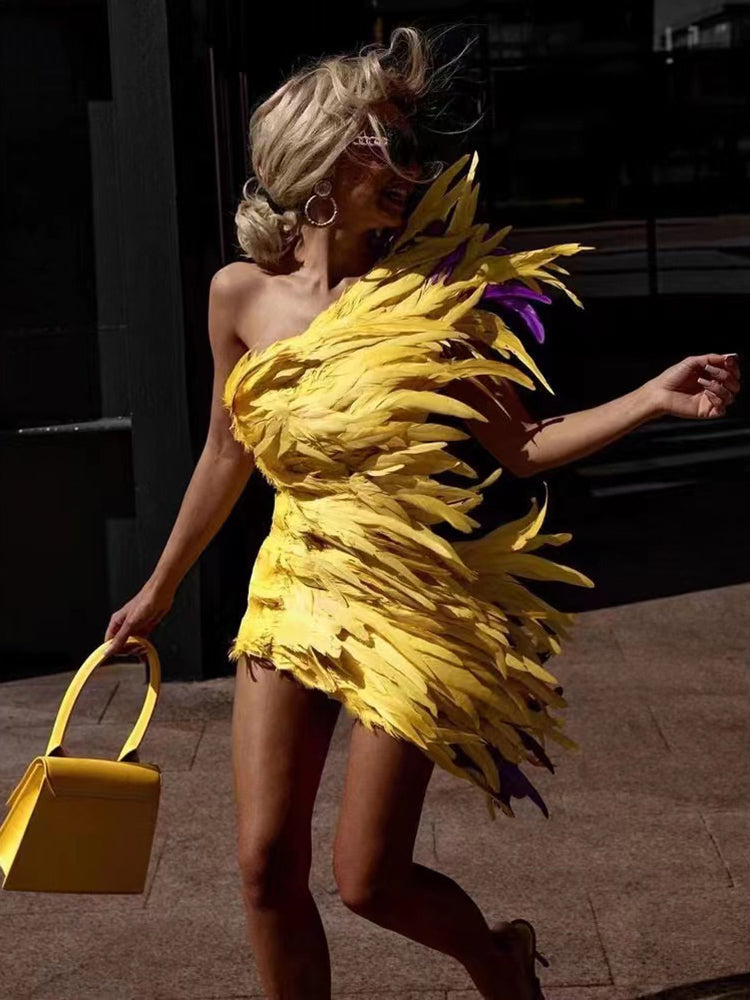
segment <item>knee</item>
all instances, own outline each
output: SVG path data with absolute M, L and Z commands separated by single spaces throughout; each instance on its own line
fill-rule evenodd
M 357 858 L 334 855 L 334 875 L 341 901 L 349 909 L 361 915 L 370 915 L 382 911 L 388 907 L 394 898 L 398 881 L 392 874 L 388 874 L 381 868 L 368 862 L 367 858 L 363 856 Z
M 349 875 L 344 877 L 337 877 L 337 882 L 340 899 L 346 907 L 356 913 L 363 915 L 372 914 L 383 909 L 391 895 L 387 886 L 371 878 L 354 875 Z
M 296 900 L 309 890 L 310 862 L 310 850 L 303 844 L 295 844 L 282 838 L 246 838 L 238 843 L 237 858 L 241 880 L 242 892 L 246 905 L 256 909 L 274 907 Z

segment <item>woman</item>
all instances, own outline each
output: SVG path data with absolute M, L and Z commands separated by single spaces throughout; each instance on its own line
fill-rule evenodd
M 463 177 L 466 155 L 435 175 L 421 139 L 438 75 L 429 70 L 429 44 L 415 29 L 396 29 L 388 49 L 372 45 L 356 56 L 337 56 L 297 72 L 253 113 L 249 128 L 256 181 L 237 210 L 238 240 L 251 262 L 230 263 L 216 274 L 210 288 L 209 333 L 216 367 L 209 437 L 168 543 L 148 584 L 110 620 L 106 636 L 116 653 L 130 633 L 147 634 L 169 609 L 179 582 L 227 516 L 256 465 L 276 491 L 273 524 L 253 567 L 246 611 L 228 655 L 237 663 L 232 739 L 239 859 L 249 938 L 268 998 L 328 1000 L 331 972 L 324 930 L 308 884 L 314 799 L 341 703 L 354 717 L 344 795 L 335 841 L 334 868 L 341 899 L 353 912 L 461 961 L 483 998 L 539 1000 L 534 928 L 521 918 L 490 928 L 476 905 L 454 881 L 411 860 L 424 796 L 435 763 L 485 790 L 489 807 L 514 816 L 509 799 L 528 796 L 547 816 L 547 807 L 518 764 L 553 767 L 544 747 L 545 738 L 576 748 L 549 709 L 565 707 L 561 686 L 541 663 L 558 650 L 571 619 L 522 586 L 516 576 L 594 585 L 577 570 L 528 553 L 571 536 L 539 534 L 547 504 L 479 539 L 450 544 L 429 527 L 443 521 L 467 534 L 480 525 L 469 513 L 504 466 L 522 478 L 592 453 L 659 414 L 712 418 L 722 415 L 739 389 L 739 369 L 731 355 L 688 357 L 629 394 L 595 408 L 537 423 L 527 413 L 510 383 L 535 387 L 531 378 L 505 359 L 517 359 L 549 388 L 510 325 L 510 313 L 543 335 L 533 302 L 545 302 L 541 280 L 575 297 L 544 266 L 566 273 L 553 259 L 590 248 L 571 243 L 513 255 L 500 245 L 505 234 L 474 223 L 476 153 Z M 471 431 L 502 465 L 483 483 L 468 488 L 438 478 L 476 475 L 446 449 Z M 461 418 L 466 429 L 424 419 L 434 413 Z M 407 201 L 423 181 L 431 185 L 411 213 Z

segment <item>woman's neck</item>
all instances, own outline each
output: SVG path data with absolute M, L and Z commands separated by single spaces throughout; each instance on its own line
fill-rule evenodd
M 297 265 L 296 272 L 297 276 L 309 283 L 311 289 L 324 293 L 332 291 L 347 278 L 361 276 L 371 268 L 381 253 L 371 230 L 358 232 L 333 226 L 317 227 L 303 222 L 300 229 L 300 238 L 293 251 L 293 258 Z

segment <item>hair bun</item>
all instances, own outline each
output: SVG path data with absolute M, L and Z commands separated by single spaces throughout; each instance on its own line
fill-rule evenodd
M 250 258 L 262 262 L 275 262 L 285 254 L 298 232 L 299 221 L 295 212 L 283 209 L 271 197 L 255 176 L 251 176 L 244 184 L 242 189 L 243 197 L 238 206 L 235 216 L 238 240 L 241 247 Z

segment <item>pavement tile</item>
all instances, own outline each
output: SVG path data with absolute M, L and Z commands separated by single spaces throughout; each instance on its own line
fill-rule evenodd
M 372 992 L 338 993 L 334 995 L 334 1000 L 382 1000 L 417 1000 L 445 1000 L 446 994 L 444 990 L 420 990 L 410 991 L 387 991 L 381 990 L 376 993 Z
M 45 747 L 59 710 L 64 695 L 74 675 L 74 673 L 51 675 L 45 679 L 19 680 L 0 683 L 0 762 L 5 754 L 6 727 L 30 725 L 46 727 Z M 99 671 L 95 672 L 80 692 L 72 712 L 69 733 L 81 720 L 99 722 L 119 685 L 117 678 L 97 678 Z
M 722 767 L 726 765 L 734 758 L 744 756 L 750 748 L 750 697 L 723 694 L 719 693 L 688 694 L 676 693 L 669 699 L 651 701 L 652 709 L 665 740 L 673 752 L 684 756 L 705 757 L 711 754 L 720 754 Z
M 224 719 L 212 719 L 201 722 L 202 732 L 201 738 L 190 764 L 190 769 L 195 772 L 211 772 L 220 767 L 225 767 L 231 769 L 231 721 Z
M 670 751 L 658 755 L 635 748 L 614 758 L 597 752 L 594 747 L 586 746 L 582 754 L 570 752 L 566 758 L 556 760 L 557 768 L 554 776 L 545 775 L 535 783 L 550 809 L 554 808 L 558 796 L 565 791 L 586 791 L 605 795 L 613 791 L 633 792 L 652 797 L 656 808 L 669 810 L 674 807 L 693 806 L 698 809 L 729 809 L 750 807 L 746 791 L 746 780 L 739 763 L 731 762 L 731 770 L 712 768 L 711 758 L 690 758 Z
M 138 675 L 146 670 L 142 661 L 131 661 L 110 662 L 102 664 L 92 673 L 84 686 L 84 690 L 99 684 L 111 685 Z M 10 693 L 16 690 L 20 691 L 31 686 L 38 689 L 48 688 L 63 692 L 67 689 L 77 672 L 77 669 L 43 674 L 28 678 L 19 678 L 2 683 L 2 691 Z
M 501 900 L 505 890 L 523 899 L 523 892 L 561 894 L 573 882 L 578 888 L 619 886 L 622 891 L 638 891 L 649 884 L 668 887 L 676 881 L 710 888 L 728 884 L 727 870 L 697 808 L 676 805 L 665 811 L 662 802 L 652 796 L 612 790 L 607 795 L 585 791 L 549 793 L 550 819 L 528 813 L 529 802 L 518 805 L 516 819 L 499 816 L 494 825 L 488 816 L 482 817 L 478 802 L 450 808 L 445 802 L 432 812 L 426 802 L 426 817 L 435 821 L 436 858 L 440 868 L 460 880 L 470 893 Z
M 747 655 L 748 644 L 747 639 L 750 632 L 750 582 L 737 585 L 690 593 L 684 596 L 683 606 L 687 610 L 694 609 L 696 626 L 704 634 L 712 637 L 713 641 L 722 648 Z
M 644 696 L 634 692 L 625 700 L 617 691 L 599 692 L 581 691 L 579 697 L 575 697 L 565 688 L 565 695 L 568 705 L 565 709 L 553 710 L 552 714 L 559 715 L 565 722 L 565 732 L 579 743 L 580 750 L 568 751 L 550 739 L 548 743 L 550 756 L 555 764 L 558 760 L 562 763 L 585 754 L 595 754 L 611 759 L 620 759 L 634 748 L 652 753 L 656 756 L 661 755 L 668 749 L 660 729 L 653 716 L 649 702 Z
M 697 654 L 711 658 L 746 654 L 748 631 L 750 627 L 750 585 L 743 584 L 714 591 L 704 591 L 626 605 L 596 612 L 598 624 L 609 624 L 626 655 L 638 653 L 667 656 L 686 661 Z
M 746 974 L 750 965 L 750 901 L 744 887 L 695 888 L 691 883 L 686 887 L 675 881 L 669 890 L 657 892 L 644 887 L 640 892 L 629 893 L 595 888 L 589 892 L 615 984 L 623 985 L 659 980 L 673 984 L 688 984 L 720 977 Z
M 235 913 L 224 913 L 209 900 L 201 911 L 189 909 L 185 912 L 140 912 L 136 923 L 126 915 L 115 914 L 107 921 L 104 934 L 99 922 L 74 929 L 69 924 L 66 939 L 42 951 L 29 952 L 20 967 L 38 961 L 42 968 L 59 970 L 22 996 L 34 1000 L 189 1000 L 206 995 L 207 991 L 218 997 L 244 996 L 262 992 L 246 940 L 244 925 L 237 921 Z M 64 951 L 75 958 L 60 971 L 59 953 Z M 34 938 L 46 935 L 47 928 L 30 928 Z
M 444 990 L 429 990 L 401 991 L 387 991 L 381 990 L 377 992 L 338 993 L 334 994 L 334 1000 L 445 1000 L 446 994 Z
M 600 987 L 589 987 L 579 986 L 556 988 L 544 985 L 543 988 L 545 1000 L 633 1000 L 633 993 L 610 986 Z M 450 990 L 447 994 L 446 1000 L 476 1000 L 479 995 L 475 990 L 461 991 Z
M 152 723 L 146 731 L 139 750 L 140 761 L 158 763 L 163 772 L 189 769 L 199 743 L 204 722 L 196 721 Z M 116 760 L 132 728 L 132 724 L 84 722 L 73 718 L 64 737 L 64 748 L 67 756 Z M 8 725 L 3 729 L 2 754 L 0 761 L 0 779 L 15 778 L 20 779 L 32 758 L 45 753 L 51 731 L 52 725 Z
M 625 675 L 625 654 L 616 639 L 611 626 L 599 625 L 576 625 L 571 630 L 569 639 L 563 643 L 561 652 L 550 659 L 546 665 L 563 686 L 567 697 L 569 687 L 581 683 L 586 691 L 612 688 L 617 679 Z
M 629 988 L 623 989 L 614 986 L 592 987 L 583 987 L 576 985 L 575 986 L 558 988 L 548 987 L 544 990 L 546 1000 L 633 1000 L 634 994 Z
M 579 791 L 563 793 L 566 810 L 564 823 L 558 825 L 556 840 L 566 858 L 561 874 L 574 870 L 581 883 L 591 888 L 621 886 L 623 890 L 638 891 L 644 887 L 664 885 L 665 889 L 674 884 L 714 887 L 727 885 L 729 881 L 726 868 L 698 810 L 690 805 L 672 803 L 666 810 L 660 797 L 625 791 L 612 791 L 603 794 Z
M 334 1000 L 445 1000 L 446 994 L 444 990 L 421 990 L 404 992 L 400 991 L 382 991 L 372 992 L 340 993 L 335 991 L 332 995 Z M 196 1000 L 235 1000 L 235 996 L 244 1000 L 266 1000 L 261 994 L 234 994 L 230 998 L 225 995 L 220 996 L 216 994 L 207 994 Z
M 197 682 L 172 682 L 162 684 L 153 716 L 153 722 L 202 721 L 216 719 L 231 720 L 235 680 L 233 675 L 225 677 L 215 678 Z M 120 684 L 107 708 L 102 721 L 108 722 L 136 722 L 145 696 L 145 678 L 142 674 L 140 681 Z
M 363 992 L 348 993 L 332 992 L 333 1000 L 445 1000 L 447 993 L 443 990 L 429 990 L 404 991 L 386 991 L 380 990 L 376 993 L 367 991 Z M 227 995 L 207 994 L 195 1000 L 248 1000 L 266 1000 L 262 994 L 232 994 L 230 999 Z M 478 996 L 474 992 L 473 997 Z
M 651 704 L 653 714 L 674 756 L 680 762 L 683 773 L 691 777 L 694 800 L 706 807 L 739 807 L 750 804 L 750 770 L 748 766 L 748 754 L 750 750 L 750 697 L 718 694 L 676 694 L 669 699 L 654 700 Z
M 676 636 L 674 630 L 659 631 L 656 622 L 646 628 L 634 617 L 621 627 L 595 624 L 574 627 L 561 652 L 548 662 L 548 667 L 563 686 L 565 696 L 572 705 L 588 695 L 604 691 L 635 693 L 657 692 L 665 698 L 675 692 L 721 692 L 745 695 L 750 694 L 750 673 L 747 653 L 711 636 L 688 636 L 680 630 Z
M 748 833 L 750 829 L 750 808 L 703 811 L 703 818 L 707 828 L 726 867 L 731 884 L 741 887 L 750 885 L 750 855 L 748 851 Z
M 579 883 L 589 888 L 605 887 L 637 892 L 644 888 L 662 886 L 667 890 L 674 884 L 712 888 L 728 885 L 726 867 L 708 831 L 698 809 L 690 805 L 671 803 L 667 810 L 659 797 L 624 791 L 612 791 L 607 794 L 565 791 L 563 795 L 566 811 L 564 819 L 558 826 L 556 840 L 566 860 L 562 875 L 575 873 Z
M 164 774 L 156 829 L 165 829 L 174 841 L 188 840 L 205 842 L 206 837 L 210 837 L 212 842 L 218 831 L 234 831 L 236 824 L 236 816 L 232 775 L 230 768 L 220 768 L 209 777 L 205 772 L 187 771 L 174 771 Z
M 2 906 L 2 935 L 4 959 L 0 964 L 0 996 L 5 1000 L 24 1000 L 37 995 L 36 990 L 45 990 L 50 1000 L 62 1000 L 65 995 L 73 997 L 73 993 L 55 992 L 55 983 L 65 979 L 74 983 L 80 965 L 115 942 L 119 933 L 111 919 L 103 920 L 93 913 L 81 914 L 78 920 L 61 920 L 58 912 L 10 913 Z M 19 893 L 0 893 L 0 900 L 3 904 L 6 898 Z M 98 1000 L 103 1000 L 100 981 Z
M 145 903 L 148 913 L 177 913 L 198 912 L 206 908 L 232 915 L 240 924 L 244 923 L 244 912 L 242 904 L 240 875 L 236 857 L 234 827 L 216 824 L 209 837 L 198 839 L 178 839 L 168 836 Z
M 613 624 L 611 628 L 615 638 L 627 658 L 643 657 L 674 658 L 684 662 L 691 657 L 721 658 L 729 651 L 725 642 L 717 642 L 716 634 L 700 630 L 698 626 L 690 626 L 681 622 L 677 623 L 667 617 L 653 619 L 640 611 L 626 624 Z
M 738 653 L 715 651 L 697 654 L 690 650 L 684 650 L 678 655 L 673 651 L 655 650 L 647 645 L 642 648 L 632 645 L 626 651 L 625 667 L 609 686 L 621 691 L 632 689 L 641 694 L 666 701 L 676 694 L 735 694 L 742 697 L 750 696 L 750 673 L 746 659 Z M 591 671 L 581 683 L 580 697 L 585 696 L 586 691 L 596 687 L 600 679 L 586 687 Z M 578 687 L 574 693 L 579 694 Z
M 589 626 L 597 628 L 608 627 L 618 630 L 623 629 L 626 637 L 636 635 L 642 630 L 653 632 L 655 636 L 669 636 L 677 641 L 688 632 L 700 635 L 701 620 L 696 611 L 696 605 L 690 600 L 691 594 L 678 594 L 659 598 L 632 602 L 581 613 L 578 617 L 576 624 L 584 629 Z

